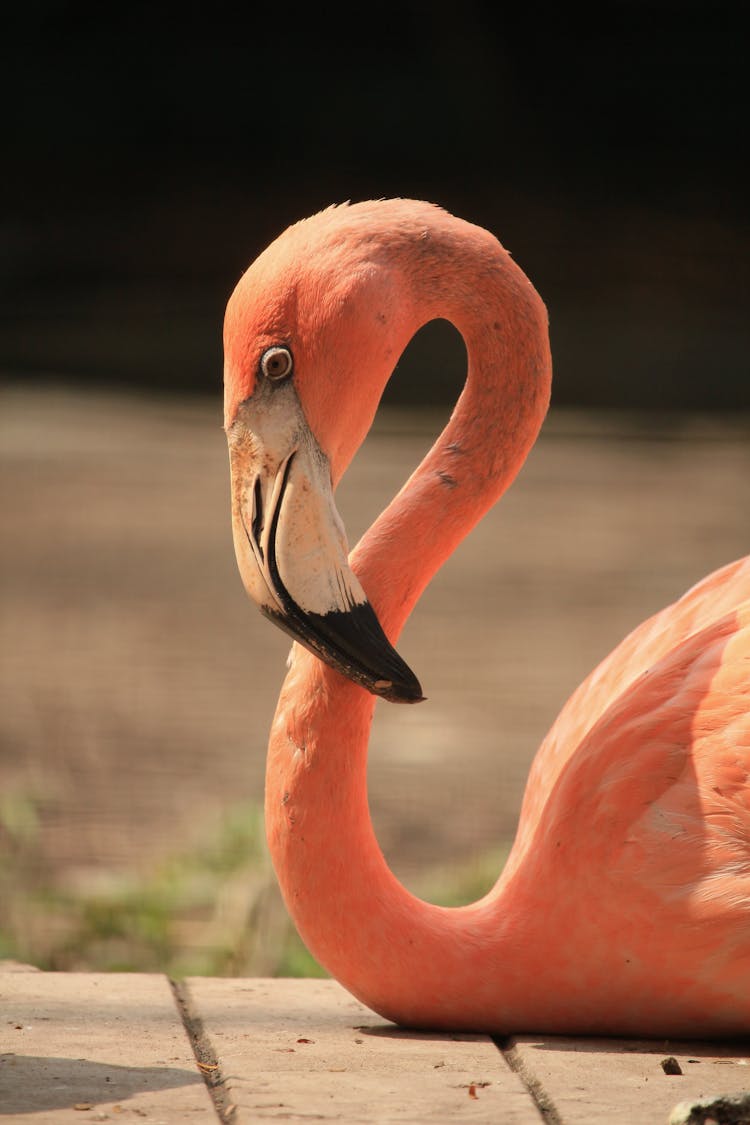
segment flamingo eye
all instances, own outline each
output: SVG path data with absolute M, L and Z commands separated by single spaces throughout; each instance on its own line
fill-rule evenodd
M 290 350 L 284 346 L 271 346 L 263 353 L 260 360 L 260 368 L 263 375 L 271 381 L 278 382 L 291 375 L 293 368 L 293 358 Z

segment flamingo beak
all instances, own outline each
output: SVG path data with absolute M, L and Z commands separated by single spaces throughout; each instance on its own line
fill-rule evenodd
M 417 678 L 388 641 L 360 583 L 348 564 L 348 548 L 344 528 L 335 506 L 328 460 L 311 433 L 292 383 L 275 386 L 265 385 L 241 406 L 228 432 L 232 488 L 232 522 L 236 559 L 247 592 L 266 616 L 332 668 L 376 695 L 392 702 L 418 702 L 424 698 Z

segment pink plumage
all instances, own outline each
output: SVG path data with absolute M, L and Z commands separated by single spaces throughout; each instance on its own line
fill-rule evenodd
M 545 308 L 527 278 L 491 234 L 426 203 L 396 199 L 332 208 L 286 230 L 247 271 L 229 302 L 225 327 L 227 432 L 230 446 L 235 546 L 245 585 L 264 611 L 297 639 L 270 736 L 266 793 L 267 835 L 286 904 L 311 952 L 356 996 L 384 1016 L 406 1025 L 503 1033 L 523 1031 L 667 1036 L 718 1036 L 748 1033 L 750 1022 L 750 558 L 727 565 L 635 630 L 573 693 L 532 765 L 513 851 L 494 889 L 478 903 L 451 910 L 418 901 L 390 873 L 374 836 L 367 803 L 367 748 L 375 695 L 410 702 L 420 698 L 419 684 L 390 646 L 434 572 L 514 479 L 535 439 L 548 406 L 551 370 Z M 371 424 L 382 391 L 403 349 L 420 326 L 437 316 L 452 320 L 465 339 L 469 361 L 466 385 L 447 427 L 416 472 L 350 555 L 332 500 L 335 486 Z M 265 360 L 280 347 L 289 371 L 277 381 Z

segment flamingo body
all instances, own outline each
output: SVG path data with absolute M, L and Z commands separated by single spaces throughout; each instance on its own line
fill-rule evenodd
M 312 954 L 356 996 L 387 1018 L 412 1026 L 508 1033 L 518 1031 L 721 1037 L 750 1029 L 750 558 L 725 566 L 632 632 L 574 693 L 541 746 L 531 769 L 514 847 L 496 886 L 477 903 L 451 910 L 417 900 L 393 877 L 375 839 L 367 803 L 367 745 L 376 695 L 406 702 L 422 698 L 417 680 L 391 647 L 430 577 L 516 476 L 540 428 L 548 404 L 551 369 L 544 306 L 529 282 L 492 235 L 427 204 L 399 199 L 332 208 L 287 230 L 244 275 L 228 305 L 225 333 L 226 420 L 232 470 L 235 547 L 244 582 L 262 610 L 296 637 L 271 733 L 265 784 L 268 842 L 287 906 Z M 447 427 L 419 468 L 350 555 L 333 503 L 333 488 L 371 423 L 381 392 L 402 350 L 422 323 L 439 316 L 449 318 L 464 335 L 469 362 L 466 386 Z

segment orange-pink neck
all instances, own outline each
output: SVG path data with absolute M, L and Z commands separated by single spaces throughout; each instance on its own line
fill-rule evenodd
M 352 992 L 383 1015 L 404 1022 L 452 1025 L 483 1019 L 480 995 L 472 1012 L 466 1004 L 466 987 L 481 978 L 478 957 L 485 966 L 493 948 L 500 965 L 509 942 L 518 941 L 516 919 L 498 920 L 493 897 L 457 910 L 442 909 L 415 899 L 390 873 L 374 835 L 367 802 L 366 761 L 374 698 L 295 646 L 293 661 L 279 703 L 270 739 L 266 793 L 266 821 L 270 848 L 287 906 L 312 954 Z M 442 302 L 414 287 L 412 306 L 451 320 L 463 334 L 469 357 L 468 380 L 451 419 L 427 457 L 352 553 L 352 563 L 387 633 L 394 640 L 433 574 L 514 478 L 534 441 L 548 404 L 551 369 L 544 306 L 520 270 L 497 244 L 489 267 L 485 244 L 476 277 L 468 278 L 462 261 L 462 290 L 457 298 L 446 290 Z M 510 981 L 507 993 L 509 1023 L 523 983 Z M 503 1023 L 495 995 L 486 1020 Z M 528 985 L 525 981 L 523 1001 L 528 1005 Z

